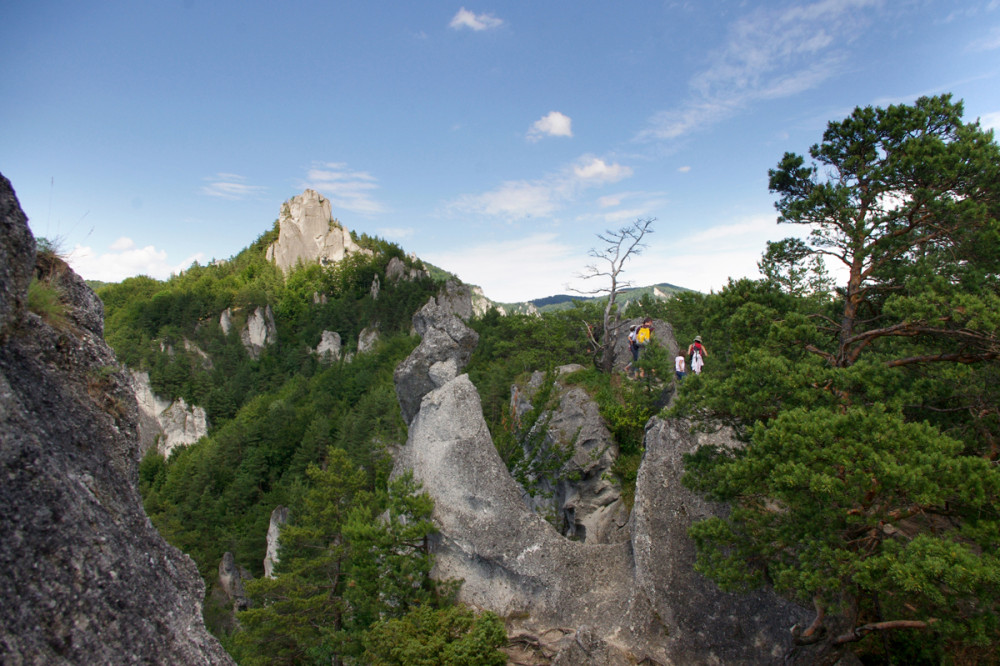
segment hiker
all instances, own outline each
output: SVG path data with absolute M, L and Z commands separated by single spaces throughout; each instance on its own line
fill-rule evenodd
M 704 364 L 704 360 L 708 355 L 706 350 L 703 345 L 701 335 L 695 337 L 694 342 L 688 347 L 688 354 L 691 358 L 690 367 L 695 374 L 700 374 Z
M 652 318 L 647 316 L 640 325 L 631 325 L 628 337 L 629 345 L 629 350 L 632 355 L 632 362 L 626 365 L 625 370 L 629 377 L 633 377 L 633 371 L 638 362 L 641 349 L 649 342 L 652 332 Z M 639 378 L 644 377 L 644 370 L 639 367 Z
M 625 367 L 626 374 L 630 377 L 632 376 L 633 366 L 638 362 L 639 348 L 636 338 L 638 326 L 634 324 L 629 326 L 628 341 L 628 347 L 633 359 Z
M 686 375 L 685 357 L 682 350 L 678 349 L 677 355 L 675 359 L 675 374 L 678 381 L 682 381 Z

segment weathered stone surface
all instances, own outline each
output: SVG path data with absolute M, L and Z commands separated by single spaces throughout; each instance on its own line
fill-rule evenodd
M 277 341 L 277 331 L 272 311 L 270 305 L 258 306 L 250 316 L 241 332 L 241 340 L 250 357 L 255 360 L 259 359 L 261 353 L 266 346 L 273 344 Z
M 413 281 L 430 276 L 426 271 L 415 268 L 407 268 L 404 262 L 397 257 L 392 257 L 387 265 L 385 273 L 387 279 L 391 282 L 397 282 L 401 280 Z
M 287 522 L 289 518 L 289 508 L 282 506 L 278 506 L 271 513 L 269 525 L 266 540 L 266 552 L 263 564 L 265 576 L 269 578 L 273 578 L 274 567 L 279 561 L 279 540 L 281 529 Z
M 358 353 L 364 353 L 374 349 L 380 337 L 379 331 L 377 327 L 366 327 L 359 333 L 358 344 Z
M 17 204 L 6 180 L 0 182 L 0 200 L 6 208 L 0 228 L 0 255 L 5 258 L 0 277 L 0 292 L 7 301 L 7 337 L 0 349 L 0 514 L 0 660 L 3 664 L 231 664 L 231 659 L 204 627 L 200 608 L 205 588 L 192 561 L 161 538 L 144 513 L 137 489 L 139 450 L 137 426 L 138 410 L 128 377 L 100 336 L 100 302 L 62 262 L 44 269 L 63 286 L 69 326 L 55 327 L 36 315 L 17 309 L 24 300 L 23 261 L 35 262 L 20 255 L 26 247 L 23 214 L 11 214 Z M 7 258 L 20 265 L 7 270 Z
M 232 319 L 232 313 L 231 308 L 227 308 L 220 314 L 220 327 L 224 335 L 228 335 L 233 328 Z
M 35 241 L 27 226 L 27 219 L 20 206 L 10 182 L 0 173 L 0 345 L 22 312 L 35 263 Z
M 321 339 L 315 350 L 316 355 L 318 356 L 321 362 L 327 363 L 340 360 L 342 351 L 341 336 L 336 332 L 324 330 L 321 335 Z
M 186 446 L 196 442 L 208 434 L 208 424 L 206 411 L 200 406 L 189 406 L 181 397 L 172 402 L 160 398 L 154 394 L 150 385 L 148 373 L 131 371 L 131 382 L 140 412 L 139 419 L 140 449 L 142 455 L 151 448 L 156 447 L 159 453 L 166 457 L 178 446 Z
M 249 601 L 243 584 L 243 580 L 252 580 L 252 575 L 244 568 L 237 565 L 232 553 L 227 551 L 220 562 L 218 573 L 219 584 L 233 606 L 234 611 L 246 610 L 249 606 Z
M 478 334 L 467 326 L 456 316 L 448 305 L 443 306 L 433 297 L 412 317 L 414 328 L 422 337 L 422 341 L 410 356 L 395 369 L 394 381 L 404 420 L 409 423 L 418 410 L 422 397 L 430 391 L 453 379 L 467 363 L 478 341 Z
M 349 231 L 340 225 L 332 216 L 330 201 L 314 190 L 306 189 L 302 194 L 291 198 L 282 205 L 279 217 L 279 238 L 266 250 L 266 258 L 279 266 L 286 275 L 299 263 L 306 264 L 318 262 L 324 264 L 339 262 L 350 253 L 372 253 L 354 243 Z
M 579 364 L 559 367 L 550 400 L 555 405 L 542 413 L 534 428 L 545 428 L 543 448 L 546 455 L 561 449 L 569 449 L 569 458 L 561 468 L 535 479 L 535 492 L 528 496 L 529 506 L 544 516 L 552 516 L 552 522 L 563 535 L 590 543 L 608 543 L 628 540 L 630 536 L 628 528 L 629 513 L 622 500 L 619 485 L 609 471 L 618 456 L 618 447 L 600 415 L 598 406 L 583 388 L 562 383 L 558 377 L 583 368 Z M 512 404 L 516 417 L 521 420 L 529 410 L 546 377 L 545 373 L 535 372 L 526 385 L 512 387 Z
M 721 592 L 713 583 L 694 571 L 695 547 L 686 532 L 693 522 L 725 512 L 725 506 L 709 502 L 681 485 L 683 455 L 694 451 L 700 444 L 699 437 L 690 434 L 686 422 L 653 418 L 647 426 L 644 457 L 638 473 L 635 505 L 632 518 L 632 548 L 635 557 L 636 573 L 632 604 L 628 618 L 638 626 L 642 620 L 661 622 L 665 630 L 663 641 L 667 654 L 678 663 L 710 663 L 733 664 L 779 663 L 792 646 L 789 628 L 796 622 L 809 621 L 805 610 L 765 591 L 742 595 Z
M 478 393 L 466 374 L 425 395 L 418 414 L 410 425 L 408 442 L 398 454 L 395 470 L 410 469 L 435 500 L 434 521 L 442 529 L 434 542 L 436 577 L 464 579 L 459 598 L 468 604 L 507 615 L 530 617 L 533 624 L 571 626 L 605 623 L 623 613 L 631 577 L 631 559 L 628 543 L 591 545 L 565 539 L 521 501 L 521 492 L 497 454 L 482 415 Z

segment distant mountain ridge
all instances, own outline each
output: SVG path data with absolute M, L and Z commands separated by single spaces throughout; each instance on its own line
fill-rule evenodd
M 509 313 L 540 312 L 552 312 L 570 308 L 575 301 L 589 302 L 600 301 L 607 299 L 607 295 L 595 296 L 564 294 L 558 294 L 523 302 L 497 304 Z M 623 308 L 627 307 L 630 303 L 638 301 L 647 295 L 657 300 L 663 300 L 672 297 L 676 294 L 693 290 L 667 283 L 658 283 L 653 285 L 626 289 L 619 293 L 618 300 Z

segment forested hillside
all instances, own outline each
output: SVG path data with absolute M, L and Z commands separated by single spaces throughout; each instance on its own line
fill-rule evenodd
M 705 373 L 674 383 L 672 359 L 654 346 L 644 352 L 642 380 L 596 370 L 603 310 L 593 302 L 535 316 L 487 313 L 468 322 L 480 339 L 466 371 L 478 389 L 493 442 L 516 478 L 533 450 L 539 408 L 517 423 L 511 416 L 511 385 L 533 373 L 576 362 L 587 368 L 567 377 L 594 396 L 622 454 L 613 471 L 626 497 L 642 456 L 644 426 L 676 392 L 667 414 L 705 431 L 731 427 L 745 446 L 738 450 L 704 449 L 686 460 L 686 485 L 733 507 L 727 517 L 708 518 L 690 530 L 699 552 L 698 570 L 727 590 L 770 586 L 817 612 L 813 624 L 795 629 L 798 643 L 826 643 L 832 655 L 849 648 L 870 663 L 997 663 L 1000 643 L 1000 439 L 1000 151 L 991 134 L 961 120 L 961 106 L 941 96 L 887 109 L 862 109 L 830 127 L 808 156 L 786 154 L 769 176 L 781 222 L 808 226 L 813 236 L 770 244 L 762 255 L 762 280 L 733 280 L 718 293 L 681 292 L 665 302 L 644 296 L 633 311 L 670 323 L 682 350 L 698 334 L 708 347 Z M 209 594 L 208 622 L 241 664 L 330 663 L 346 657 L 372 663 L 505 664 L 503 621 L 453 605 L 454 582 L 430 580 L 430 500 L 405 477 L 389 483 L 390 452 L 407 439 L 393 385 L 393 371 L 417 344 L 410 318 L 442 285 L 431 278 L 386 280 L 389 260 L 416 266 L 399 247 L 377 239 L 357 239 L 372 255 L 355 255 L 336 265 L 299 267 L 286 278 L 263 257 L 276 229 L 226 263 L 194 268 L 164 283 L 141 277 L 102 287 L 108 340 L 129 368 L 147 370 L 156 393 L 207 408 L 210 436 L 165 458 L 152 451 L 141 464 L 141 482 L 147 511 L 163 535 L 193 557 L 211 589 L 226 551 L 256 578 L 245 583 L 250 606 L 233 620 L 228 601 Z M 223 333 L 219 314 L 228 309 L 237 328 L 256 307 L 272 307 L 277 341 L 252 360 L 237 333 Z M 268 519 L 277 505 L 291 508 L 276 579 L 262 579 Z M 324 361 L 314 351 L 323 331 L 337 331 L 346 343 L 342 358 Z M 359 353 L 359 335 L 376 328 L 379 342 Z M 820 256 L 843 270 L 826 273 Z M 555 463 L 531 472 L 559 473 Z

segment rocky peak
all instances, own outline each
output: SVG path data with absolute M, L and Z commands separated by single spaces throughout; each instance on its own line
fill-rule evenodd
M 323 264 L 334 263 L 353 253 L 371 253 L 356 244 L 351 237 L 350 232 L 332 217 L 331 202 L 314 190 L 306 189 L 303 193 L 292 198 L 282 204 L 278 220 L 280 237 L 266 250 L 266 258 L 276 264 L 286 275 L 299 263 L 307 264 L 317 262 Z

